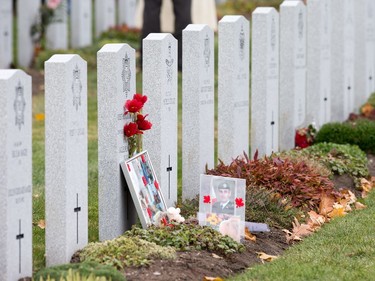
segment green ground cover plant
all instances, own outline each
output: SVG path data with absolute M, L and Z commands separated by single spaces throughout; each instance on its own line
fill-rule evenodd
M 84 263 L 80 263 L 68 264 L 46 268 L 43 269 L 36 273 L 33 278 L 37 281 L 49 280 L 53 280 L 60 281 L 60 280 L 73 281 L 85 280 L 89 278 L 87 281 L 91 280 L 95 281 L 97 277 L 104 277 L 99 280 L 125 281 L 125 277 L 118 271 L 114 268 L 110 266 L 103 265 L 95 262 L 86 262 Z
M 369 175 L 367 164 L 367 158 L 365 153 L 356 145 L 328 143 L 319 143 L 301 150 L 293 150 L 280 154 L 288 156 L 293 155 L 297 158 L 301 156 L 304 156 L 322 163 L 326 167 L 334 174 L 342 175 L 347 174 L 351 176 L 355 181 L 356 185 L 360 187 L 360 178 L 367 178 Z
M 375 273 L 375 248 L 373 247 L 375 239 L 375 235 L 373 229 L 373 220 L 375 209 L 375 192 L 371 192 L 364 202 L 367 206 L 365 210 L 351 212 L 351 214 L 339 219 L 332 220 L 329 224 L 325 224 L 322 228 L 313 235 L 304 239 L 304 242 L 290 248 L 279 258 L 269 264 L 257 266 L 248 270 L 243 274 L 229 279 L 233 281 L 247 280 L 280 281 L 284 280 L 295 281 L 325 280 L 330 281 L 338 280 L 345 281 L 358 280 L 369 281 L 374 279 Z
M 370 120 L 364 119 L 359 119 L 354 122 L 336 123 L 330 123 L 323 125 L 316 135 L 315 142 L 317 143 L 328 142 L 326 143 L 349 144 L 356 145 L 362 150 L 367 153 L 375 154 L 375 122 Z
M 205 250 L 216 252 L 223 254 L 230 254 L 243 251 L 246 248 L 240 243 L 238 243 L 228 236 L 224 236 L 210 227 L 197 225 L 192 223 L 186 223 L 182 224 L 173 224 L 170 226 L 160 228 L 152 226 L 147 229 L 142 229 L 134 226 L 130 231 L 126 232 L 125 236 L 131 239 L 138 237 L 141 239 L 151 242 L 164 247 L 168 246 L 172 247 L 178 251 Z
M 135 236 L 131 237 L 121 236 L 115 239 L 102 242 L 90 243 L 78 253 L 80 261 L 92 261 L 106 265 L 112 266 L 121 269 L 127 266 L 136 266 L 149 265 L 152 259 L 175 259 L 175 251 L 172 247 L 160 246 L 152 242 L 147 241 Z

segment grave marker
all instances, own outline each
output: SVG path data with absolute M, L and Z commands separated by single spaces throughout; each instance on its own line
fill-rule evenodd
M 367 76 L 366 83 L 366 89 L 367 99 L 375 90 L 375 2 L 372 0 L 366 0 L 366 10 L 365 14 L 366 22 L 365 30 L 366 50 L 366 72 Z
M 305 120 L 306 102 L 306 23 L 306 8 L 302 1 L 284 1 L 280 8 L 280 150 L 288 150 L 294 148 L 295 142 L 295 129 L 303 125 Z
M 0 127 L 2 131 L 0 138 L 0 167 L 1 171 L 0 182 L 0 222 L 1 226 L 0 231 L 0 280 L 7 281 L 17 280 L 24 277 L 32 276 L 32 128 L 32 122 L 31 77 L 20 70 L 0 70 Z
M 178 103 L 177 88 L 177 41 L 171 34 L 161 33 L 160 34 L 150 33 L 143 41 L 143 94 L 148 97 L 148 101 L 145 105 L 144 109 L 144 113 L 149 115 L 149 119 L 153 125 L 151 130 L 144 135 L 144 149 L 148 151 L 154 167 L 155 172 L 159 181 L 167 206 L 173 206 L 177 199 L 177 107 Z
M 96 32 L 95 30 L 96 37 L 99 37 L 102 33 L 106 31 L 111 27 L 115 26 L 116 21 L 115 20 L 115 0 L 100 0 L 95 1 L 95 22 Z
M 62 0 L 60 4 L 54 12 L 54 16 L 52 22 L 48 25 L 46 33 L 46 44 L 48 49 L 55 50 L 59 49 L 64 50 L 68 48 L 68 27 L 67 22 L 68 18 L 67 11 L 67 0 Z
M 224 16 L 220 21 L 218 26 L 219 40 L 218 75 L 218 158 L 227 163 L 244 152 L 248 153 L 249 147 L 249 49 L 250 23 L 242 16 Z
M 12 40 L 13 32 L 13 23 L 12 21 L 13 17 L 12 0 L 0 0 L 0 69 L 9 68 L 13 60 Z
M 136 26 L 136 22 L 137 4 L 137 0 L 119 0 L 118 4 L 119 10 L 118 9 L 119 24 L 125 24 L 130 28 L 135 28 Z
M 25 67 L 29 67 L 32 61 L 34 54 L 34 46 L 33 39 L 30 32 L 32 25 L 36 23 L 38 19 L 39 14 L 40 0 L 18 0 L 17 3 L 17 23 L 18 31 L 17 29 L 18 51 L 18 65 Z
M 126 100 L 132 98 L 136 91 L 136 65 L 135 50 L 126 44 L 107 44 L 97 53 L 98 69 L 98 136 L 99 176 L 99 238 L 101 241 L 111 239 L 121 235 L 134 223 L 137 216 L 133 203 L 122 173 L 120 169 L 120 162 L 128 159 L 128 144 L 123 132 L 124 125 L 129 121 L 129 115 L 124 115 L 124 105 Z
M 77 55 L 53 55 L 45 64 L 45 112 L 46 116 L 45 123 L 45 159 L 46 175 L 45 179 L 46 213 L 46 260 L 47 266 L 68 263 L 75 251 L 84 247 L 88 241 L 88 165 L 87 142 L 87 63 Z
M 199 192 L 199 176 L 205 172 L 206 163 L 209 168 L 213 168 L 214 164 L 214 33 L 207 25 L 191 24 L 186 27 L 183 32 L 183 86 L 182 147 L 183 159 L 182 168 L 183 172 L 182 179 L 182 193 L 184 199 L 193 199 Z
M 252 156 L 258 149 L 259 156 L 268 155 L 279 150 L 279 13 L 273 8 L 267 8 L 257 8 L 253 13 L 252 54 L 252 105 L 251 114 L 251 144 Z
M 307 3 L 307 54 L 307 84 L 306 107 L 306 125 L 311 124 L 313 121 L 319 127 L 331 120 L 331 24 L 331 0 L 309 0 Z
M 81 0 L 79 1 L 72 1 L 71 4 L 72 5 L 71 10 L 71 46 L 74 48 L 79 48 L 88 46 L 92 44 L 92 0 Z

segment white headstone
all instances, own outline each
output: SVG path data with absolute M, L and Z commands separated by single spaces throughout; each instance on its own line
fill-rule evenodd
M 112 239 L 124 233 L 134 222 L 129 219 L 136 217 L 136 212 L 131 202 L 131 197 L 120 168 L 120 163 L 128 158 L 128 145 L 123 132 L 124 125 L 129 121 L 129 115 L 124 116 L 124 107 L 125 101 L 132 98 L 136 91 L 136 67 L 135 50 L 126 44 L 107 44 L 97 53 L 98 69 L 98 133 L 99 181 L 99 237 L 100 241 Z
M 40 0 L 18 0 L 17 3 L 17 23 L 18 31 L 17 29 L 18 59 L 18 65 L 22 67 L 29 67 L 32 61 L 34 54 L 34 45 L 32 37 L 30 32 L 32 25 L 38 21 L 40 2 Z
M 259 156 L 268 155 L 279 150 L 279 13 L 273 8 L 258 8 L 253 12 L 252 41 L 252 74 L 251 125 L 251 144 L 252 156 L 258 150 Z
M 0 266 L 0 280 L 5 281 L 12 281 L 17 280 L 23 277 L 32 277 L 32 120 L 31 77 L 20 70 L 0 70 L 0 127 L 2 132 L 0 135 L 0 167 L 1 171 L 0 182 Z
M 332 121 L 345 121 L 353 108 L 354 102 L 354 93 L 355 87 L 354 78 L 354 58 L 355 54 L 354 27 L 354 7 L 353 0 L 332 0 L 332 63 L 331 67 L 332 83 L 332 93 L 331 95 Z
M 177 41 L 171 34 L 159 33 L 161 34 L 151 33 L 143 40 L 143 95 L 147 96 L 148 100 L 144 108 L 144 114 L 149 114 L 149 120 L 153 125 L 151 130 L 144 135 L 144 149 L 148 150 L 156 175 L 160 182 L 161 189 L 168 207 L 173 206 L 177 200 L 177 107 L 178 103 L 177 88 Z
M 79 48 L 88 46 L 92 44 L 92 0 L 81 0 L 79 1 L 72 1 L 71 4 L 71 46 L 74 48 Z
M 125 24 L 130 28 L 135 28 L 136 26 L 136 16 L 137 4 L 137 0 L 119 0 L 118 5 L 118 10 L 119 24 Z
M 54 10 L 54 16 L 51 23 L 48 25 L 46 33 L 46 44 L 48 49 L 55 50 L 59 49 L 64 50 L 68 48 L 68 26 L 67 22 L 68 18 L 67 11 L 67 0 L 62 0 L 58 7 Z
M 13 60 L 13 39 L 12 41 L 13 35 L 13 11 L 12 6 L 13 0 L 0 0 L 0 69 L 9 68 Z
M 302 1 L 284 1 L 280 8 L 280 115 L 279 119 L 280 125 L 279 129 L 280 137 L 280 150 L 288 150 L 294 148 L 295 142 L 295 129 L 303 125 L 305 120 L 306 108 L 306 63 L 307 59 L 306 54 L 306 29 L 306 8 Z
M 212 169 L 214 165 L 214 63 L 214 33 L 207 25 L 191 24 L 186 27 L 183 31 L 183 91 L 182 140 L 182 195 L 183 199 L 193 199 L 199 192 L 199 182 L 200 174 L 204 174 L 206 165 Z
M 249 70 L 250 66 L 249 61 L 249 51 L 250 23 L 244 16 L 225 16 L 219 21 L 218 32 L 219 36 L 218 77 L 218 158 L 227 163 L 238 156 L 249 152 Z
M 366 50 L 366 76 L 367 74 L 366 81 L 366 93 L 368 98 L 375 90 L 375 1 L 371 0 L 366 0 L 366 10 L 365 14 L 366 22 L 365 30 Z
M 367 0 L 351 0 L 354 4 L 354 65 L 355 85 L 354 92 L 353 103 L 350 108 L 351 112 L 355 112 L 357 113 L 362 104 L 366 102 L 368 95 L 366 91 L 367 89 L 366 87 L 369 80 L 369 76 L 367 70 L 366 63 L 368 60 L 366 49 L 366 14 L 368 13 L 366 4 Z
M 307 3 L 307 58 L 307 85 L 306 108 L 306 124 L 310 124 L 314 121 L 318 127 L 331 120 L 331 21 L 331 0 L 309 0 Z
M 46 266 L 68 263 L 75 251 L 84 247 L 88 241 L 88 167 L 87 112 L 87 63 L 77 55 L 53 55 L 45 64 L 45 174 L 46 246 Z
M 106 31 L 111 27 L 115 26 L 116 21 L 114 20 L 116 19 L 115 14 L 115 0 L 95 0 L 95 22 L 96 32 L 95 30 L 96 37 L 99 37 L 102 33 Z

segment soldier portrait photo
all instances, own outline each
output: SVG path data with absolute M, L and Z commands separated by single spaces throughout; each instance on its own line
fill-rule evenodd
M 234 180 L 226 179 L 218 179 L 212 184 L 214 185 L 214 189 L 217 199 L 217 200 L 212 206 L 212 212 L 215 213 L 220 213 L 225 214 L 234 215 L 234 208 L 235 210 L 234 199 L 235 192 L 234 190 L 235 186 L 235 182 Z

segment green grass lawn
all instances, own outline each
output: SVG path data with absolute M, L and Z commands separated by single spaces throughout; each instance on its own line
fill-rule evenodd
M 355 280 L 375 280 L 375 229 L 374 225 L 375 211 L 375 192 L 372 192 L 365 201 L 368 207 L 367 209 L 359 211 L 355 211 L 343 218 L 338 218 L 327 224 L 315 234 L 307 238 L 301 243 L 288 249 L 282 257 L 266 265 L 262 265 L 251 268 L 245 273 L 229 280 L 235 281 L 244 280 L 286 280 L 290 281 L 297 280 L 346 280 L 350 281 Z

